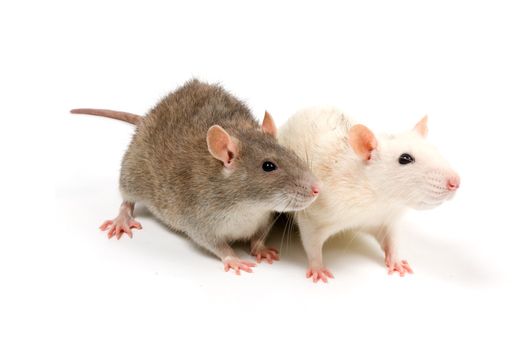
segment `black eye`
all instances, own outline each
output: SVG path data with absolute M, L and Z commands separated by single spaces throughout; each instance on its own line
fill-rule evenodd
M 412 155 L 405 153 L 399 157 L 399 160 L 398 160 L 401 165 L 405 165 L 410 163 L 414 163 L 415 161 L 415 160 Z
M 277 166 L 273 163 L 269 161 L 265 161 L 262 166 L 262 168 L 265 172 L 269 172 L 274 171 L 277 169 Z

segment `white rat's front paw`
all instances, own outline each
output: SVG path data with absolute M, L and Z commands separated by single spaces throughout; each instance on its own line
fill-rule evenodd
M 331 272 L 331 271 L 324 267 L 309 267 L 308 271 L 307 269 L 306 277 L 309 279 L 312 277 L 313 282 L 316 283 L 321 279 L 324 283 L 328 283 L 328 278 L 334 278 L 334 276 Z
M 392 274 L 398 272 L 401 277 L 405 276 L 406 273 L 413 273 L 413 271 L 406 260 L 399 260 L 398 258 L 394 258 L 390 256 L 386 256 L 385 261 L 385 263 L 388 269 L 388 274 Z

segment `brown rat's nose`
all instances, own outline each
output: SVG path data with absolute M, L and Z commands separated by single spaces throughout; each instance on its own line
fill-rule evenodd
M 315 184 L 311 186 L 311 195 L 313 196 L 317 196 L 319 194 L 320 190 L 319 186 L 316 184 Z
M 460 178 L 457 176 L 453 176 L 448 179 L 447 186 L 448 190 L 453 191 L 457 190 L 459 188 L 460 182 Z

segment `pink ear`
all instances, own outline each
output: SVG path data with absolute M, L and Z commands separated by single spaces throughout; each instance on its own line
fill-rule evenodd
M 265 114 L 264 119 L 262 125 L 262 131 L 271 135 L 275 138 L 277 137 L 277 128 L 274 122 L 272 117 L 268 111 L 265 111 Z
M 358 124 L 353 126 L 350 130 L 349 135 L 349 142 L 356 154 L 364 160 L 370 160 L 372 151 L 377 148 L 377 141 L 374 135 L 368 128 L 360 124 Z
M 415 125 L 414 130 L 418 132 L 421 136 L 425 138 L 427 136 L 428 132 L 428 125 L 427 127 L 428 118 L 429 117 L 425 116 Z
M 207 134 L 207 141 L 208 149 L 211 155 L 215 158 L 223 162 L 224 166 L 228 168 L 232 167 L 233 163 L 233 159 L 238 155 L 238 149 L 237 145 L 233 142 L 230 136 L 223 128 L 218 125 L 213 125 L 215 126 L 210 127 Z

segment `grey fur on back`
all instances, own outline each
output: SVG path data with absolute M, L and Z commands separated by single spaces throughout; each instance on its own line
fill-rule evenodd
M 180 203 L 195 203 L 196 197 L 211 189 L 210 182 L 214 182 L 215 174 L 220 175 L 221 163 L 210 155 L 207 149 L 206 136 L 208 129 L 215 124 L 219 124 L 229 133 L 235 131 L 239 125 L 243 128 L 257 128 L 258 124 L 252 117 L 248 108 L 219 86 L 202 83 L 194 79 L 161 100 L 146 116 L 138 128 L 130 146 L 123 160 L 121 176 L 121 190 L 135 201 L 143 201 L 149 206 L 161 208 Z M 168 193 L 174 198 L 167 198 Z

